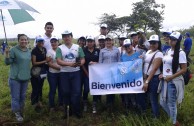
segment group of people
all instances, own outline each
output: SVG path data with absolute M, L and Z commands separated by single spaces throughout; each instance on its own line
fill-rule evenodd
M 55 99 L 56 89 L 58 92 L 58 105 L 64 108 L 64 117 L 67 118 L 67 109 L 69 109 L 69 114 L 74 115 L 78 118 L 82 117 L 81 101 L 83 101 L 83 111 L 88 111 L 89 78 L 89 66 L 98 63 L 108 63 L 132 61 L 139 58 L 143 59 L 143 72 L 144 84 L 142 89 L 146 93 L 130 94 L 120 94 L 121 100 L 127 112 L 132 108 L 136 107 L 143 112 L 147 109 L 147 98 L 151 104 L 151 106 L 154 119 L 159 117 L 159 103 L 164 110 L 165 110 L 172 121 L 173 125 L 179 126 L 177 119 L 177 103 L 181 103 L 184 96 L 184 81 L 182 75 L 186 70 L 187 66 L 186 54 L 190 53 L 181 49 L 181 45 L 182 35 L 178 32 L 174 32 L 166 31 L 162 33 L 165 43 L 162 45 L 159 35 L 154 34 L 150 36 L 149 40 L 146 39 L 146 35 L 142 32 L 132 32 L 129 37 L 123 33 L 118 37 L 120 47 L 114 47 L 114 37 L 108 34 L 108 28 L 106 24 L 102 24 L 100 27 L 100 35 L 96 37 L 90 36 L 82 36 L 78 39 L 77 44 L 72 43 L 73 35 L 72 31 L 65 30 L 62 34 L 62 44 L 59 46 L 59 39 L 51 34 L 55 28 L 51 22 L 47 22 L 45 25 L 45 34 L 42 36 L 37 36 L 35 40 L 34 47 L 31 51 L 27 48 L 28 38 L 25 34 L 18 34 L 18 45 L 10 49 L 6 48 L 5 53 L 5 63 L 10 66 L 9 84 L 11 92 L 11 107 L 18 121 L 23 121 L 23 113 L 25 98 L 29 80 L 31 81 L 32 89 L 31 98 L 31 102 L 35 107 L 35 111 L 40 111 L 42 107 L 42 88 L 46 75 L 49 83 L 49 107 L 51 112 L 54 112 L 56 106 Z M 115 94 L 106 95 L 106 105 L 110 110 L 113 109 L 115 98 Z M 101 96 L 94 94 L 92 104 L 92 113 L 97 113 L 97 103 L 101 101 Z

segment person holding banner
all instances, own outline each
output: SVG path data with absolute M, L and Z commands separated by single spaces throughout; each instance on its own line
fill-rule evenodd
M 110 63 L 119 62 L 120 60 L 120 54 L 119 49 L 113 46 L 114 42 L 114 40 L 112 36 L 111 35 L 107 35 L 105 39 L 105 48 L 104 48 L 100 50 L 99 59 L 99 63 Z M 115 95 L 113 94 L 109 95 L 107 95 L 106 99 L 107 107 L 110 108 L 108 109 L 112 111 L 113 106 L 115 97 Z
M 65 109 L 64 114 L 64 118 L 67 118 L 68 113 L 68 109 L 70 106 L 70 115 L 73 114 L 78 118 L 82 118 L 81 107 L 80 103 L 81 93 L 80 71 L 80 66 L 82 66 L 85 62 L 84 53 L 81 47 L 78 46 L 80 45 L 74 44 L 73 45 L 72 38 L 73 40 L 73 35 L 71 31 L 65 30 L 62 34 L 62 38 L 64 43 L 58 47 L 56 51 L 56 55 L 57 63 L 61 66 L 60 73 L 60 88 L 62 93 L 62 97 L 64 98 Z
M 137 94 L 124 94 L 124 100 L 125 108 L 127 113 L 125 114 L 128 114 L 128 109 L 135 105 L 137 103 L 140 108 L 140 109 L 144 111 L 146 109 L 145 105 L 146 107 L 145 102 L 145 94 L 143 93 L 139 93 Z M 137 59 L 140 58 L 140 53 L 138 52 L 136 52 L 133 50 L 133 46 L 131 41 L 129 40 L 131 39 L 125 39 L 123 43 L 123 46 L 125 50 L 125 53 L 121 55 L 121 62 L 132 61 Z
M 174 126 L 180 126 L 179 122 L 177 120 L 177 102 L 179 105 L 182 101 L 184 97 L 184 80 L 182 74 L 184 74 L 186 72 L 187 66 L 187 61 L 185 52 L 180 48 L 180 43 L 182 39 L 182 35 L 178 32 L 174 32 L 169 36 L 170 40 L 170 44 L 171 48 L 168 50 L 166 52 L 163 59 L 163 72 L 160 76 L 161 80 L 161 86 L 159 86 L 158 92 L 160 92 L 160 104 L 162 107 L 166 112 L 170 118 Z
M 84 76 L 84 88 L 83 95 L 84 107 L 84 111 L 87 111 L 88 94 L 89 92 L 89 70 L 88 66 L 93 64 L 98 63 L 99 59 L 99 54 L 100 50 L 97 48 L 95 48 L 95 40 L 93 36 L 88 36 L 86 40 L 87 45 L 85 49 L 83 50 L 85 55 L 85 63 L 82 67 L 84 72 L 83 78 Z M 96 113 L 97 112 L 96 108 L 96 104 L 99 96 L 98 95 L 94 95 L 93 98 L 93 100 L 92 113 Z
M 159 75 L 161 72 L 160 67 L 162 63 L 163 53 L 161 51 L 161 43 L 160 39 L 158 35 L 151 35 L 149 39 L 150 46 L 150 50 L 147 51 L 144 57 L 144 83 L 143 90 L 148 93 L 148 95 L 150 99 L 152 110 L 154 118 L 158 118 L 159 114 L 159 110 L 158 95 L 157 91 L 159 83 Z

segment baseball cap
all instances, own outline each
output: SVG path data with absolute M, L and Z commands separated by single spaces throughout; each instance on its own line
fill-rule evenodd
M 41 36 L 37 36 L 36 38 L 36 42 L 44 42 L 45 41 L 43 37 Z
M 134 37 L 133 36 L 138 34 L 138 33 L 133 31 L 133 32 L 130 33 L 130 37 Z
M 109 39 L 108 38 L 112 40 L 114 38 L 110 35 L 106 35 L 105 39 Z
M 94 37 L 90 35 L 89 36 L 88 35 L 86 39 L 89 40 L 94 40 Z
M 64 35 L 68 35 L 72 34 L 72 32 L 68 30 L 66 30 L 61 34 Z
M 148 41 L 150 42 L 153 41 L 157 42 L 161 40 L 160 39 L 158 35 L 151 35 Z
M 172 32 L 172 30 L 170 29 L 168 29 L 163 32 L 162 33 L 164 36 L 165 34 L 169 36 Z
M 184 34 L 188 37 L 190 37 L 190 33 L 188 32 L 187 32 Z
M 103 39 L 105 40 L 105 36 L 103 35 L 99 35 L 98 40 Z
M 123 43 L 123 45 L 131 45 L 132 44 L 130 39 L 125 39 Z
M 107 28 L 107 24 L 104 23 L 99 26 L 102 28 Z
M 121 34 L 119 37 L 119 39 L 123 38 L 126 39 L 128 37 L 124 34 Z
M 170 38 L 175 39 L 181 41 L 182 39 L 182 34 L 181 36 L 180 32 L 174 32 L 170 34 Z
M 59 41 L 57 40 L 59 40 L 56 36 L 52 36 L 54 37 L 51 37 L 50 41 L 53 40 Z

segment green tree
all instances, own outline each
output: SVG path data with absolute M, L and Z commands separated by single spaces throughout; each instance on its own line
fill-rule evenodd
M 145 33 L 148 30 L 153 30 L 157 33 L 159 33 L 159 29 L 162 28 L 162 23 L 164 19 L 162 16 L 164 14 L 164 10 L 165 6 L 162 4 L 158 4 L 154 1 L 156 0 L 142 0 L 144 1 L 137 2 L 132 4 L 133 8 L 132 10 L 133 10 L 132 14 L 130 15 L 131 19 L 130 17 L 131 20 L 128 25 L 129 25 L 131 31 L 132 30 L 143 29 Z
M 130 19 L 130 17 L 128 16 L 121 17 L 119 18 L 114 14 L 110 14 L 104 13 L 99 19 L 98 25 L 99 24 L 105 23 L 109 26 L 108 27 L 109 32 L 114 34 L 118 36 L 122 33 L 127 31 L 126 30 L 126 29 L 129 23 Z

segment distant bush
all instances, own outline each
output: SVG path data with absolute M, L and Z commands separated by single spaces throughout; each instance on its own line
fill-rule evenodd
M 8 42 L 8 46 L 11 46 L 12 47 L 17 45 L 19 43 L 17 42 Z

